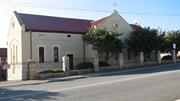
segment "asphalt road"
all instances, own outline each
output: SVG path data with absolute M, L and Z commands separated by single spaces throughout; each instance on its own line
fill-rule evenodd
M 174 101 L 180 98 L 180 63 L 175 65 L 159 66 L 146 68 L 144 69 L 136 70 L 120 73 L 111 74 L 107 74 L 103 76 L 95 76 L 81 79 L 77 79 L 60 81 L 53 81 L 48 83 L 33 85 L 29 85 L 9 87 L 4 87 L 0 88 L 0 100 L 3 101 Z

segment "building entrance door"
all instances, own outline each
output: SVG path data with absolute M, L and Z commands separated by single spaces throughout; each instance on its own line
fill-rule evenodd
M 73 54 L 67 54 L 67 55 L 69 58 L 69 68 L 70 70 L 74 69 L 73 66 L 74 65 L 73 62 Z

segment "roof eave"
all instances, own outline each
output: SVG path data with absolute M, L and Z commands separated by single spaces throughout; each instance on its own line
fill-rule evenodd
M 30 32 L 28 31 L 35 32 L 45 32 L 58 33 L 62 33 L 75 34 L 84 34 L 88 31 L 84 32 L 80 32 L 66 31 L 59 31 L 45 30 L 38 30 L 30 29 L 26 29 L 26 32 Z

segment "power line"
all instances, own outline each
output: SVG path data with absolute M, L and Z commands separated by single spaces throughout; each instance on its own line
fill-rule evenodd
M 98 10 L 83 8 L 76 8 L 62 7 L 54 7 L 50 8 L 44 7 L 37 7 L 35 8 L 39 8 L 54 9 L 63 9 L 67 10 L 82 11 L 91 12 L 95 12 L 99 13 L 97 12 L 104 13 L 110 13 L 113 11 L 103 10 Z M 173 14 L 157 14 L 153 13 L 155 14 L 151 13 L 139 13 L 125 12 L 120 12 L 120 14 L 133 15 L 147 15 L 152 16 L 150 15 L 155 16 L 175 16 L 180 17 L 180 14 L 175 14 L 177 15 Z M 24 6 L 20 5 L 20 6 L 24 7 L 28 7 L 26 6 Z M 32 8 L 31 6 L 30 8 Z
M 61 7 L 57 7 L 55 8 L 65 9 L 72 10 L 83 11 L 96 12 L 109 13 L 113 12 L 112 11 L 102 10 L 95 10 L 91 9 L 77 8 L 71 8 Z M 180 15 L 164 14 L 157 14 L 143 13 L 139 13 L 125 12 L 121 12 L 121 14 L 135 15 L 150 15 L 163 16 L 180 16 Z
M 180 16 L 180 15 L 167 14 L 158 14 L 146 13 L 135 13 L 125 12 L 121 12 L 121 14 L 125 14 L 134 15 L 147 15 L 160 16 Z

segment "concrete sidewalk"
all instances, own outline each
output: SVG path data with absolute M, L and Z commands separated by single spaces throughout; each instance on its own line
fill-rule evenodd
M 32 80 L 18 81 L 6 81 L 0 82 L 0 87 L 12 87 L 16 86 L 31 85 L 36 85 L 50 82 L 57 81 L 64 81 L 74 79 L 86 78 L 83 76 L 68 76 L 70 77 L 66 77 L 52 78 L 40 80 Z
M 46 80 L 28 80 L 26 81 L 6 81 L 0 82 L 0 87 L 12 87 L 17 86 L 28 85 L 32 85 L 45 83 L 48 81 Z
M 92 73 L 85 74 L 81 75 L 73 76 L 63 77 L 53 78 L 38 80 L 34 80 L 18 81 L 10 81 L 0 82 L 0 87 L 12 87 L 17 86 L 30 85 L 34 85 L 46 83 L 55 82 L 67 81 L 71 80 L 80 79 L 94 77 L 101 76 L 105 76 L 114 74 L 125 73 L 131 72 L 144 70 L 153 69 L 159 68 L 172 66 L 175 65 L 179 65 L 177 64 L 169 64 L 167 65 L 161 65 L 155 66 L 136 68 L 122 69 L 111 71 L 102 72 Z
M 46 83 L 53 82 L 67 81 L 71 80 L 80 79 L 94 77 L 106 75 L 114 74 L 122 72 L 123 71 L 109 71 L 111 72 L 106 72 L 90 73 L 82 75 L 72 76 L 65 77 L 51 78 L 39 80 L 34 80 L 18 81 L 6 81 L 0 82 L 0 87 L 12 87 L 17 86 L 30 85 L 34 85 Z

